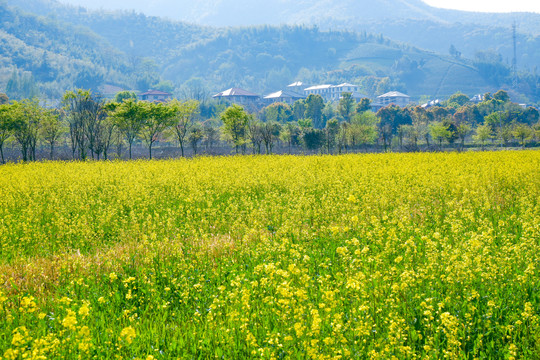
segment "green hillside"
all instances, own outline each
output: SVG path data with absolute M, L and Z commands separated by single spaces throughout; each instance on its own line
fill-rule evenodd
M 106 79 L 119 84 L 128 84 L 131 67 L 127 61 L 125 54 L 108 44 L 105 40 L 85 28 L 78 27 L 49 18 L 41 17 L 23 12 L 9 7 L 4 3 L 0 3 L 0 17 L 2 21 L 0 32 L 0 82 L 6 86 L 11 81 L 11 86 L 17 86 L 16 82 L 26 73 L 31 75 L 43 97 L 58 98 L 65 89 L 73 87 L 96 87 Z M 29 94 L 20 93 L 24 96 Z
M 77 87 L 96 89 L 105 84 L 140 90 L 163 86 L 181 95 L 195 85 L 208 95 L 233 86 L 242 87 L 261 94 L 275 91 L 296 80 L 314 84 L 325 83 L 353 82 L 362 86 L 365 94 L 375 96 L 389 90 L 400 90 L 417 99 L 424 96 L 445 98 L 457 91 L 462 91 L 470 95 L 504 88 L 509 89 L 512 80 L 508 63 L 495 51 L 488 50 L 471 60 L 461 56 L 422 50 L 409 44 L 395 42 L 381 35 L 363 31 L 330 30 L 309 26 L 263 26 L 235 28 L 213 28 L 142 15 L 134 12 L 115 12 L 93 11 L 52 2 L 33 0 L 24 9 L 55 14 L 46 17 L 28 14 L 0 2 L 0 12 L 4 21 L 0 30 L 2 52 L 0 58 L 0 91 L 4 87 L 12 98 L 27 96 L 37 87 L 44 98 L 58 98 L 65 90 Z M 511 94 L 519 101 L 537 102 L 540 97 L 538 75 L 524 72 L 521 77 L 520 88 Z M 12 91 L 14 84 L 18 86 L 19 92 Z M 162 85 L 161 80 L 170 80 L 168 84 Z

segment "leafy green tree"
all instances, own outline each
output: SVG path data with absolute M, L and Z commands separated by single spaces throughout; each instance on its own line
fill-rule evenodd
M 457 108 L 463 106 L 469 102 L 469 97 L 461 92 L 457 92 L 451 96 L 450 97 L 447 102 L 448 106 Z
M 200 108 L 200 103 L 195 100 L 189 100 L 182 102 L 174 100 L 169 105 L 173 110 L 174 114 L 173 121 L 174 130 L 181 149 L 181 154 L 184 158 L 184 150 L 188 135 L 191 129 L 194 125 L 195 121 L 199 114 Z
M 349 126 L 347 126 L 347 142 L 353 149 L 358 145 L 367 145 L 375 143 L 378 134 L 377 132 L 378 118 L 372 111 L 367 111 L 362 113 L 357 114 L 352 118 Z
M 279 139 L 279 135 L 281 128 L 280 124 L 276 122 L 272 121 L 268 121 L 263 123 L 261 128 L 262 132 L 262 139 L 265 145 L 266 150 L 266 154 L 271 154 L 275 141 Z
M 338 132 L 336 136 L 336 145 L 339 154 L 343 154 L 342 153 L 345 148 L 346 151 L 347 147 L 347 144 L 348 128 L 350 124 L 344 122 L 339 124 L 339 127 Z
M 462 123 L 457 124 L 455 129 L 457 137 L 461 140 L 461 149 L 464 149 L 466 137 L 470 134 L 471 130 L 471 126 L 469 123 L 465 122 L 460 122 Z
M 152 159 L 152 149 L 153 145 L 159 138 L 163 131 L 175 123 L 176 108 L 162 103 L 139 102 L 139 106 L 141 107 L 141 111 L 144 115 L 144 124 L 141 129 L 141 135 L 148 148 L 149 154 L 149 158 Z
M 137 96 L 134 92 L 128 91 L 120 91 L 115 95 L 114 102 L 120 103 L 127 99 L 131 99 L 135 101 L 137 100 Z
M 283 103 L 275 103 L 266 107 L 264 110 L 265 117 L 267 122 L 272 122 L 285 123 L 293 120 L 293 116 L 291 107 L 287 104 Z
M 282 127 L 282 131 L 280 133 L 280 140 L 285 143 L 287 144 L 289 154 L 293 153 L 292 152 L 292 146 L 298 143 L 298 139 L 300 134 L 300 130 L 297 124 L 298 123 L 291 122 L 287 123 Z
M 306 109 L 305 102 L 305 100 L 298 100 L 293 103 L 292 110 L 293 121 L 297 121 L 304 118 Z
M 334 147 L 335 149 L 337 136 L 339 132 L 340 126 L 339 120 L 335 118 L 327 121 L 326 126 L 324 130 L 325 137 L 325 141 L 326 149 L 329 154 L 331 154 Z
M 358 103 L 355 110 L 358 113 L 360 113 L 371 110 L 371 100 L 368 98 L 362 98 Z
M 190 132 L 188 136 L 188 141 L 192 149 L 194 155 L 197 155 L 198 151 L 198 145 L 204 137 L 204 133 L 203 128 L 200 123 L 195 123 L 193 127 L 190 130 Z
M 379 130 L 381 137 L 383 141 L 385 151 L 386 151 L 391 142 L 392 137 L 395 132 L 400 125 L 408 124 L 412 121 L 410 115 L 406 110 L 394 105 L 390 105 L 379 110 L 376 115 L 380 119 L 379 126 Z
M 87 157 L 88 149 L 94 158 L 98 141 L 98 137 L 101 133 L 101 126 L 106 116 L 103 99 L 94 96 L 89 90 L 79 89 L 75 91 L 67 91 L 62 98 L 63 110 L 69 125 L 69 131 L 73 158 L 75 158 L 75 153 L 78 149 L 80 159 L 84 161 Z
M 219 128 L 215 125 L 214 125 L 212 120 L 208 120 L 204 122 L 203 123 L 203 131 L 204 137 L 203 139 L 205 146 L 206 151 L 208 152 L 214 145 L 219 139 Z
M 103 154 L 103 157 L 106 161 L 108 158 L 108 153 L 110 148 L 116 140 L 118 143 L 118 136 L 119 132 L 113 117 L 107 116 L 103 121 L 99 129 L 100 133 L 97 138 L 96 147 L 96 153 L 99 161 L 100 155 Z
M 23 161 L 36 160 L 36 147 L 39 134 L 40 120 L 42 119 L 43 109 L 41 108 L 37 99 L 30 100 L 26 99 L 12 104 L 13 116 L 13 136 L 20 145 Z
M 322 130 L 311 127 L 306 127 L 302 129 L 302 138 L 301 136 L 303 146 L 308 150 L 315 151 L 319 149 L 323 146 L 325 138 L 324 132 Z
M 506 103 L 510 101 L 510 97 L 507 92 L 503 90 L 500 90 L 493 94 L 493 99 L 501 101 L 504 103 Z
M 484 124 L 477 127 L 475 133 L 476 131 L 476 135 L 473 136 L 473 138 L 476 142 L 481 144 L 482 145 L 482 149 L 484 149 L 486 141 L 492 138 L 492 130 L 488 124 Z
M 441 151 L 442 147 L 442 142 L 446 140 L 451 136 L 447 126 L 442 122 L 435 122 L 429 125 L 429 130 L 432 138 L 439 143 L 439 148 Z
M 248 123 L 248 138 L 251 143 L 254 155 L 256 153 L 261 154 L 261 148 L 263 140 L 263 123 L 255 117 L 250 117 Z
M 526 144 L 526 140 L 532 137 L 533 133 L 532 128 L 525 124 L 519 123 L 515 123 L 512 130 L 512 135 L 517 139 L 519 140 L 520 145 L 524 148 Z
M 459 138 L 457 126 L 454 122 L 452 118 L 452 117 L 449 116 L 444 119 L 443 119 L 442 123 L 446 128 L 448 132 L 446 139 L 446 140 L 450 145 L 454 144 L 457 139 Z
M 4 93 L 0 93 L 0 105 L 8 104 L 9 102 L 9 97 Z
M 247 129 L 249 116 L 241 106 L 234 104 L 225 110 L 221 115 L 221 119 L 223 123 L 223 132 L 228 136 L 235 147 L 236 154 L 238 154 L 240 147 L 244 146 L 246 142 Z
M 161 81 L 151 86 L 153 89 L 172 94 L 174 92 L 175 88 L 174 84 L 169 80 L 161 80 Z
M 351 117 L 355 111 L 355 105 L 356 103 L 351 93 L 347 92 L 343 93 L 339 101 L 338 106 L 338 112 L 341 117 L 346 121 L 349 122 Z
M 540 114 L 536 108 L 532 107 L 527 107 L 527 109 L 526 109 L 522 112 L 520 122 L 524 123 L 528 125 L 533 125 L 537 123 L 540 119 Z
M 54 157 L 54 148 L 56 144 L 61 137 L 64 133 L 64 126 L 62 122 L 59 118 L 59 114 L 55 114 L 51 111 L 47 111 L 43 113 L 41 121 L 40 133 L 41 137 L 49 147 L 49 157 L 52 161 Z
M 9 139 L 12 134 L 14 124 L 13 123 L 13 107 L 7 103 L 5 103 L 0 105 L 0 153 L 3 165 L 5 163 L 4 152 L 3 150 L 5 142 Z
M 323 116 L 324 102 L 323 98 L 319 95 L 310 94 L 305 101 L 306 107 L 305 114 L 305 118 L 311 119 L 315 128 L 324 128 L 323 120 Z
M 414 132 L 419 136 L 415 142 L 415 150 L 418 149 L 418 140 L 423 138 L 425 140 L 428 147 L 430 146 L 430 139 L 429 124 L 433 117 L 433 113 L 426 110 L 420 106 L 412 107 L 411 112 L 412 124 L 414 128 Z
M 121 103 L 112 104 L 108 107 L 110 114 L 113 118 L 116 126 L 120 132 L 125 138 L 128 143 L 129 153 L 129 159 L 132 159 L 132 147 L 134 142 L 140 134 L 145 124 L 145 120 L 147 115 L 145 107 L 142 102 L 138 102 L 132 99 L 127 99 Z

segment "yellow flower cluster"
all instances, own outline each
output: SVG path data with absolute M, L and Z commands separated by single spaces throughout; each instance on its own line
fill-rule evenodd
M 166 359 L 170 358 L 449 359 L 478 358 L 540 359 L 540 273 L 540 151 L 450 154 L 395 154 L 306 157 L 280 156 L 203 158 L 163 161 L 10 164 L 0 167 L 0 334 L 0 359 L 53 358 L 79 359 L 92 358 Z

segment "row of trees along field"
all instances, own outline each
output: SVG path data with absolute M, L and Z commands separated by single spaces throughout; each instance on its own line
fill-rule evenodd
M 445 147 L 461 150 L 467 146 L 536 146 L 540 139 L 539 111 L 532 107 L 524 108 L 511 102 L 507 92 L 499 91 L 493 95 L 485 94 L 484 101 L 478 104 L 471 104 L 468 97 L 460 93 L 455 94 L 442 105 L 426 108 L 419 106 L 399 107 L 392 104 L 373 113 L 369 98 L 357 102 L 346 92 L 338 103 L 325 103 L 319 95 L 312 95 L 293 104 L 274 103 L 256 112 L 249 112 L 240 106 L 213 102 L 183 101 L 175 100 L 165 103 L 138 102 L 134 93 L 120 92 L 113 101 L 106 101 L 83 89 L 64 93 L 61 107 L 52 109 L 42 107 L 37 99 L 11 101 L 4 95 L 0 97 L 0 156 L 5 163 L 4 149 L 8 145 L 20 151 L 20 156 L 13 158 L 25 161 L 38 160 L 38 147 L 42 158 L 55 159 L 55 148 L 69 149 L 71 159 L 110 159 L 111 149 L 116 149 L 115 158 L 121 158 L 123 149 L 127 149 L 127 156 L 132 159 L 134 146 L 140 150 L 145 147 L 150 159 L 155 145 L 170 147 L 173 141 L 184 157 L 188 151 L 197 156 L 202 146 L 204 153 L 225 142 L 230 144 L 234 153 L 311 152 L 332 153 L 391 150 L 404 151 L 441 150 Z

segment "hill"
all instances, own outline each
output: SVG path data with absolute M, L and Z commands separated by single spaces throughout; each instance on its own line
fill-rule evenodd
M 11 98 L 24 97 L 29 95 L 23 88 L 22 82 L 26 82 L 26 87 L 42 93 L 44 97 L 58 98 L 65 89 L 73 87 L 96 87 L 107 79 L 119 84 L 128 84 L 130 80 L 127 74 L 133 71 L 125 55 L 88 29 L 61 22 L 55 20 L 26 13 L 8 6 L 0 1 L 0 16 L 2 20 L 0 31 L 0 81 L 11 89 Z
M 343 0 L 339 2 L 324 0 L 297 1 L 289 0 L 240 0 L 232 2 L 217 0 L 190 1 L 186 0 L 167 0 L 151 1 L 134 0 L 129 3 L 129 7 L 146 14 L 211 26 L 243 26 L 292 24 L 303 25 L 316 25 L 323 29 L 341 29 L 381 33 L 390 38 L 432 51 L 447 53 L 452 44 L 466 57 L 473 58 L 478 51 L 492 50 L 498 52 L 507 63 L 511 63 L 513 56 L 512 34 L 511 27 L 516 22 L 518 26 L 518 65 L 526 70 L 539 66 L 540 52 L 540 14 L 530 13 L 514 13 L 510 14 L 469 12 L 434 8 L 419 0 Z M 54 13 L 59 13 L 62 6 L 59 2 L 52 0 L 10 0 L 10 3 L 21 5 L 45 13 L 54 7 Z M 84 0 L 63 0 L 72 4 L 106 9 L 125 6 L 118 1 L 114 2 L 102 0 L 98 0 L 89 5 Z
M 233 86 L 241 86 L 259 93 L 274 91 L 295 80 L 313 83 L 335 82 L 354 82 L 361 85 L 365 93 L 374 96 L 391 89 L 405 92 L 417 99 L 424 96 L 444 98 L 457 91 L 473 94 L 496 90 L 511 83 L 509 66 L 496 51 L 481 52 L 473 61 L 457 54 L 446 55 L 442 52 L 427 51 L 410 45 L 397 43 L 381 35 L 363 31 L 329 30 L 323 27 L 303 26 L 264 26 L 233 28 L 216 28 L 158 18 L 133 12 L 90 11 L 86 9 L 43 0 L 33 0 L 26 3 L 25 9 L 49 16 L 45 17 L 27 14 L 2 4 L 7 20 L 0 29 L 9 39 L 1 69 L 0 87 L 8 82 L 14 68 L 32 73 L 42 90 L 51 97 L 75 86 L 95 88 L 106 83 L 122 87 L 145 90 L 165 79 L 173 81 L 167 85 L 169 89 L 175 89 L 179 95 L 196 87 L 208 94 Z M 539 96 L 537 75 L 524 74 L 521 88 L 512 94 L 522 101 L 538 101 Z M 45 59 L 62 59 L 54 62 L 56 72 L 41 71 L 40 53 L 46 53 Z M 26 50 L 22 59 L 18 60 L 17 42 Z M 418 8 L 422 3 L 402 2 Z M 60 64 L 71 71 L 59 71 Z M 396 7 L 394 17 L 401 13 Z M 22 22 L 15 19 L 28 19 Z

